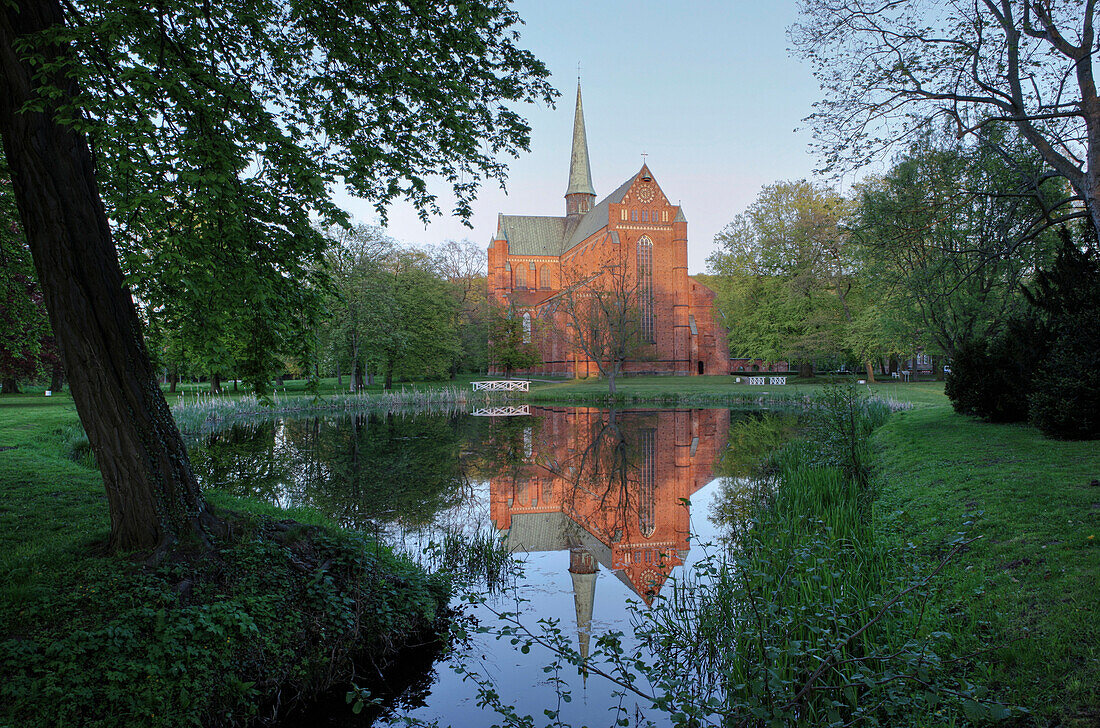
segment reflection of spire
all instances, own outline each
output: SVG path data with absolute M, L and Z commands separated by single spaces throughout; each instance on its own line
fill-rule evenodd
M 583 547 L 573 547 L 570 551 L 570 566 L 569 571 L 572 578 L 578 634 L 578 645 L 583 667 L 589 654 L 591 627 L 596 579 L 598 568 L 598 563 L 591 553 Z

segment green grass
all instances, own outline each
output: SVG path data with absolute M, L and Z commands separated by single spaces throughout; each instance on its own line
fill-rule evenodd
M 142 555 L 105 555 L 102 548 L 110 528 L 100 473 L 69 458 L 71 435 L 80 426 L 70 397 L 30 394 L 0 397 L 0 725 L 30 726 L 221 725 L 254 717 L 277 693 L 285 701 L 313 694 L 347 674 L 353 649 L 385 664 L 394 646 L 431 624 L 446 601 L 443 583 L 371 541 L 339 531 L 316 512 L 287 510 L 211 492 L 207 499 L 232 520 L 234 537 L 219 543 L 208 559 L 175 553 L 153 570 L 142 565 Z
M 981 678 L 1000 700 L 1032 710 L 1035 725 L 1093 726 L 1100 724 L 1100 488 L 1089 484 L 1100 475 L 1100 446 L 1095 442 L 1068 442 L 1045 439 L 1033 428 L 1020 425 L 994 425 L 956 414 L 946 404 L 897 413 L 873 437 L 879 452 L 878 481 L 882 490 L 876 507 L 888 530 L 915 544 L 931 564 L 945 553 L 945 543 L 963 533 L 978 540 L 946 567 L 929 619 L 936 619 L 959 640 L 963 653 L 987 642 L 1000 647 L 981 658 L 986 667 Z
M 835 378 L 822 376 L 809 379 L 789 377 L 787 385 L 749 386 L 744 376 L 739 384 L 733 376 L 705 375 L 688 377 L 654 376 L 621 377 L 616 383 L 619 397 L 625 401 L 682 401 L 686 403 L 707 402 L 718 404 L 724 400 L 743 401 L 762 397 L 769 399 L 794 401 L 819 391 L 826 384 L 834 382 Z M 548 383 L 533 381 L 529 398 L 532 401 L 598 401 L 607 397 L 607 381 L 601 377 Z M 892 381 L 870 385 L 870 391 L 880 396 L 919 406 L 946 404 L 942 382 L 897 383 Z

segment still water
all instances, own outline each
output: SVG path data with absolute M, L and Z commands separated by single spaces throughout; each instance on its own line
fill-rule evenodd
M 718 527 L 712 514 L 719 487 L 714 468 L 726 445 L 731 420 L 752 415 L 726 410 L 611 410 L 592 408 L 532 407 L 515 416 L 477 416 L 466 414 L 368 415 L 339 418 L 290 419 L 237 427 L 208 436 L 192 447 L 193 462 L 204 485 L 285 507 L 307 506 L 324 512 L 344 526 L 376 534 L 396 548 L 428 562 L 440 556 L 428 547 L 451 536 L 503 538 L 504 547 L 520 562 L 519 576 L 474 578 L 472 589 L 485 597 L 485 604 L 466 608 L 466 615 L 491 632 L 472 635 L 458 657 L 424 660 L 414 684 L 377 723 L 409 717 L 455 727 L 499 724 L 502 717 L 479 706 L 478 685 L 453 670 L 456 660 L 489 680 L 503 702 L 544 725 L 544 708 L 559 709 L 566 724 L 600 726 L 626 716 L 634 726 L 641 716 L 661 726 L 666 720 L 631 699 L 621 700 L 610 682 L 567 665 L 557 672 L 544 670 L 554 659 L 550 651 L 535 644 L 528 653 L 493 635 L 502 624 L 496 612 L 521 611 L 523 624 L 537 632 L 540 620 L 551 620 L 582 658 L 594 649 L 597 636 L 617 629 L 630 640 L 633 611 L 647 609 L 657 595 L 716 540 Z M 338 709 L 324 717 L 328 725 L 368 725 L 371 719 Z

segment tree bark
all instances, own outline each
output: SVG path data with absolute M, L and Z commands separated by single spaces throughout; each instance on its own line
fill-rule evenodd
M 814 375 L 814 369 L 812 361 L 802 361 L 799 365 L 799 377 L 806 378 L 812 378 Z
M 352 391 L 359 391 L 363 389 L 364 385 L 364 377 L 363 366 L 362 361 L 356 360 L 354 367 L 354 376 L 352 377 L 351 388 Z
M 174 394 L 177 390 L 178 380 L 179 380 L 178 369 L 174 368 L 169 375 L 169 392 Z
M 8 395 L 9 394 L 18 394 L 19 392 L 16 379 L 12 378 L 5 378 L 0 381 L 0 394 Z
M 64 370 L 60 363 L 55 363 L 52 368 L 51 373 L 50 391 L 57 393 L 62 391 L 64 379 Z
M 219 393 L 222 391 L 220 374 L 215 373 L 211 375 L 210 384 L 210 393 Z
M 384 390 L 392 390 L 393 384 L 394 363 L 392 360 L 387 363 L 385 373 Z
M 187 535 L 206 543 L 206 528 L 216 525 L 193 476 L 185 447 L 162 394 L 148 358 L 135 306 L 123 279 L 111 233 L 94 176 L 92 157 L 85 139 L 74 130 L 55 121 L 57 97 L 46 95 L 44 111 L 19 110 L 40 99 L 33 69 L 14 48 L 22 40 L 63 24 L 62 7 L 56 0 L 24 0 L 0 8 L 0 128 L 20 215 L 76 407 L 102 474 L 111 518 L 110 548 L 117 550 L 164 548 Z M 72 52 L 62 43 L 30 50 L 44 54 L 36 68 L 63 68 Z M 62 103 L 77 96 L 76 84 L 55 70 L 50 82 L 61 90 Z
M 866 376 L 868 384 L 875 384 L 875 377 L 874 372 L 873 363 L 871 359 L 867 359 L 865 362 Z

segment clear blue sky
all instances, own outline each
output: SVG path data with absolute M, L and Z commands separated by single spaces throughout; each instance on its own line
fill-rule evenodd
M 795 0 L 756 3 L 739 0 L 676 3 L 652 1 L 520 0 L 514 4 L 524 21 L 521 44 L 543 60 L 553 73 L 551 81 L 562 94 L 555 109 L 528 105 L 521 110 L 532 128 L 531 152 L 511 162 L 506 194 L 495 187 L 481 190 L 469 230 L 452 217 L 435 218 L 426 228 L 405 205 L 392 207 L 387 231 L 398 240 L 416 246 L 466 238 L 486 247 L 495 229 L 497 214 L 563 215 L 567 179 L 578 61 L 581 69 L 586 125 L 594 186 L 599 200 L 639 169 L 643 151 L 658 183 L 673 202 L 681 201 L 689 223 L 689 272 L 702 272 L 716 233 L 754 199 L 762 184 L 810 176 L 816 161 L 808 153 L 809 132 L 801 130 L 819 91 L 808 67 L 788 55 L 786 27 L 797 19 Z M 341 196 L 339 202 L 361 222 L 376 222 L 370 203 Z M 444 210 L 450 198 L 440 194 Z

